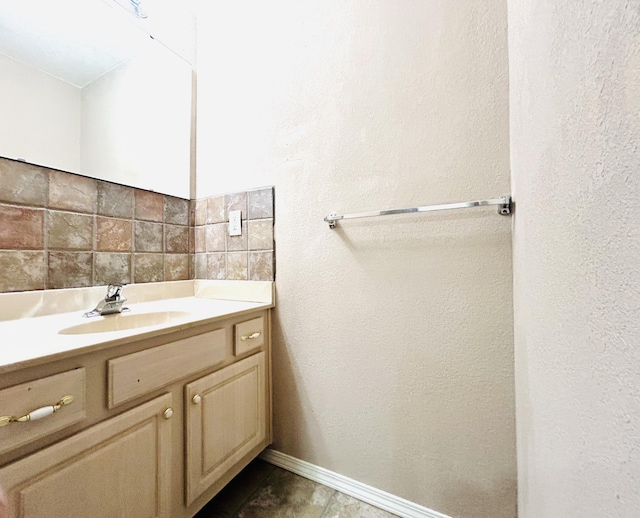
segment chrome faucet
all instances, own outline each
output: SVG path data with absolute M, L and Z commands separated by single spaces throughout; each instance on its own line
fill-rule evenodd
M 124 287 L 122 284 L 108 284 L 107 293 L 104 299 L 99 302 L 95 309 L 92 310 L 83 314 L 84 317 L 102 316 L 112 314 L 117 314 L 125 311 L 129 311 L 129 308 L 122 306 L 127 299 L 121 294 Z

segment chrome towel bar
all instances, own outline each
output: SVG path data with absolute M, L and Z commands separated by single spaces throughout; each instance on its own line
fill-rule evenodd
M 426 212 L 487 206 L 498 206 L 498 213 L 501 215 L 510 215 L 512 211 L 512 199 L 510 195 L 498 198 L 474 201 L 463 202 L 424 206 L 408 208 L 374 211 L 350 214 L 338 215 L 334 213 L 330 214 L 323 219 L 328 223 L 330 228 L 335 228 L 338 220 L 340 220 L 392 215 L 421 212 Z

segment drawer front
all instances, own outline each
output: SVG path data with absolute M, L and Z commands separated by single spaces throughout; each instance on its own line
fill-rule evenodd
M 77 369 L 8 388 L 0 391 L 0 423 L 6 423 L 5 417 L 17 418 L 30 415 L 30 419 L 21 422 L 12 421 L 0 427 L 0 454 L 21 446 L 78 422 L 86 418 L 85 395 L 85 368 Z M 60 402 L 65 396 L 73 396 L 73 401 L 60 407 L 53 413 L 51 408 Z
M 264 345 L 265 328 L 264 327 L 264 317 L 261 316 L 235 325 L 234 354 L 237 356 L 256 349 Z
M 224 361 L 226 348 L 226 329 L 221 329 L 192 337 L 124 356 L 108 361 L 108 404 L 110 408 L 170 384 L 189 375 L 216 365 Z

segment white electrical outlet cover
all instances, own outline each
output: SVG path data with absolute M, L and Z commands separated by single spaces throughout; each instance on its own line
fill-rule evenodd
M 238 236 L 242 235 L 241 218 L 241 210 L 236 210 L 232 211 L 229 211 L 229 236 Z

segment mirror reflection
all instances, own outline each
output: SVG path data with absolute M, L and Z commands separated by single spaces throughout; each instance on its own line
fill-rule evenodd
M 131 186 L 186 198 L 190 195 L 192 72 L 190 64 L 139 27 L 141 20 L 113 0 L 0 0 L 0 156 Z M 154 9 L 145 9 L 144 23 L 153 21 Z M 141 2 L 130 3 L 140 9 Z

